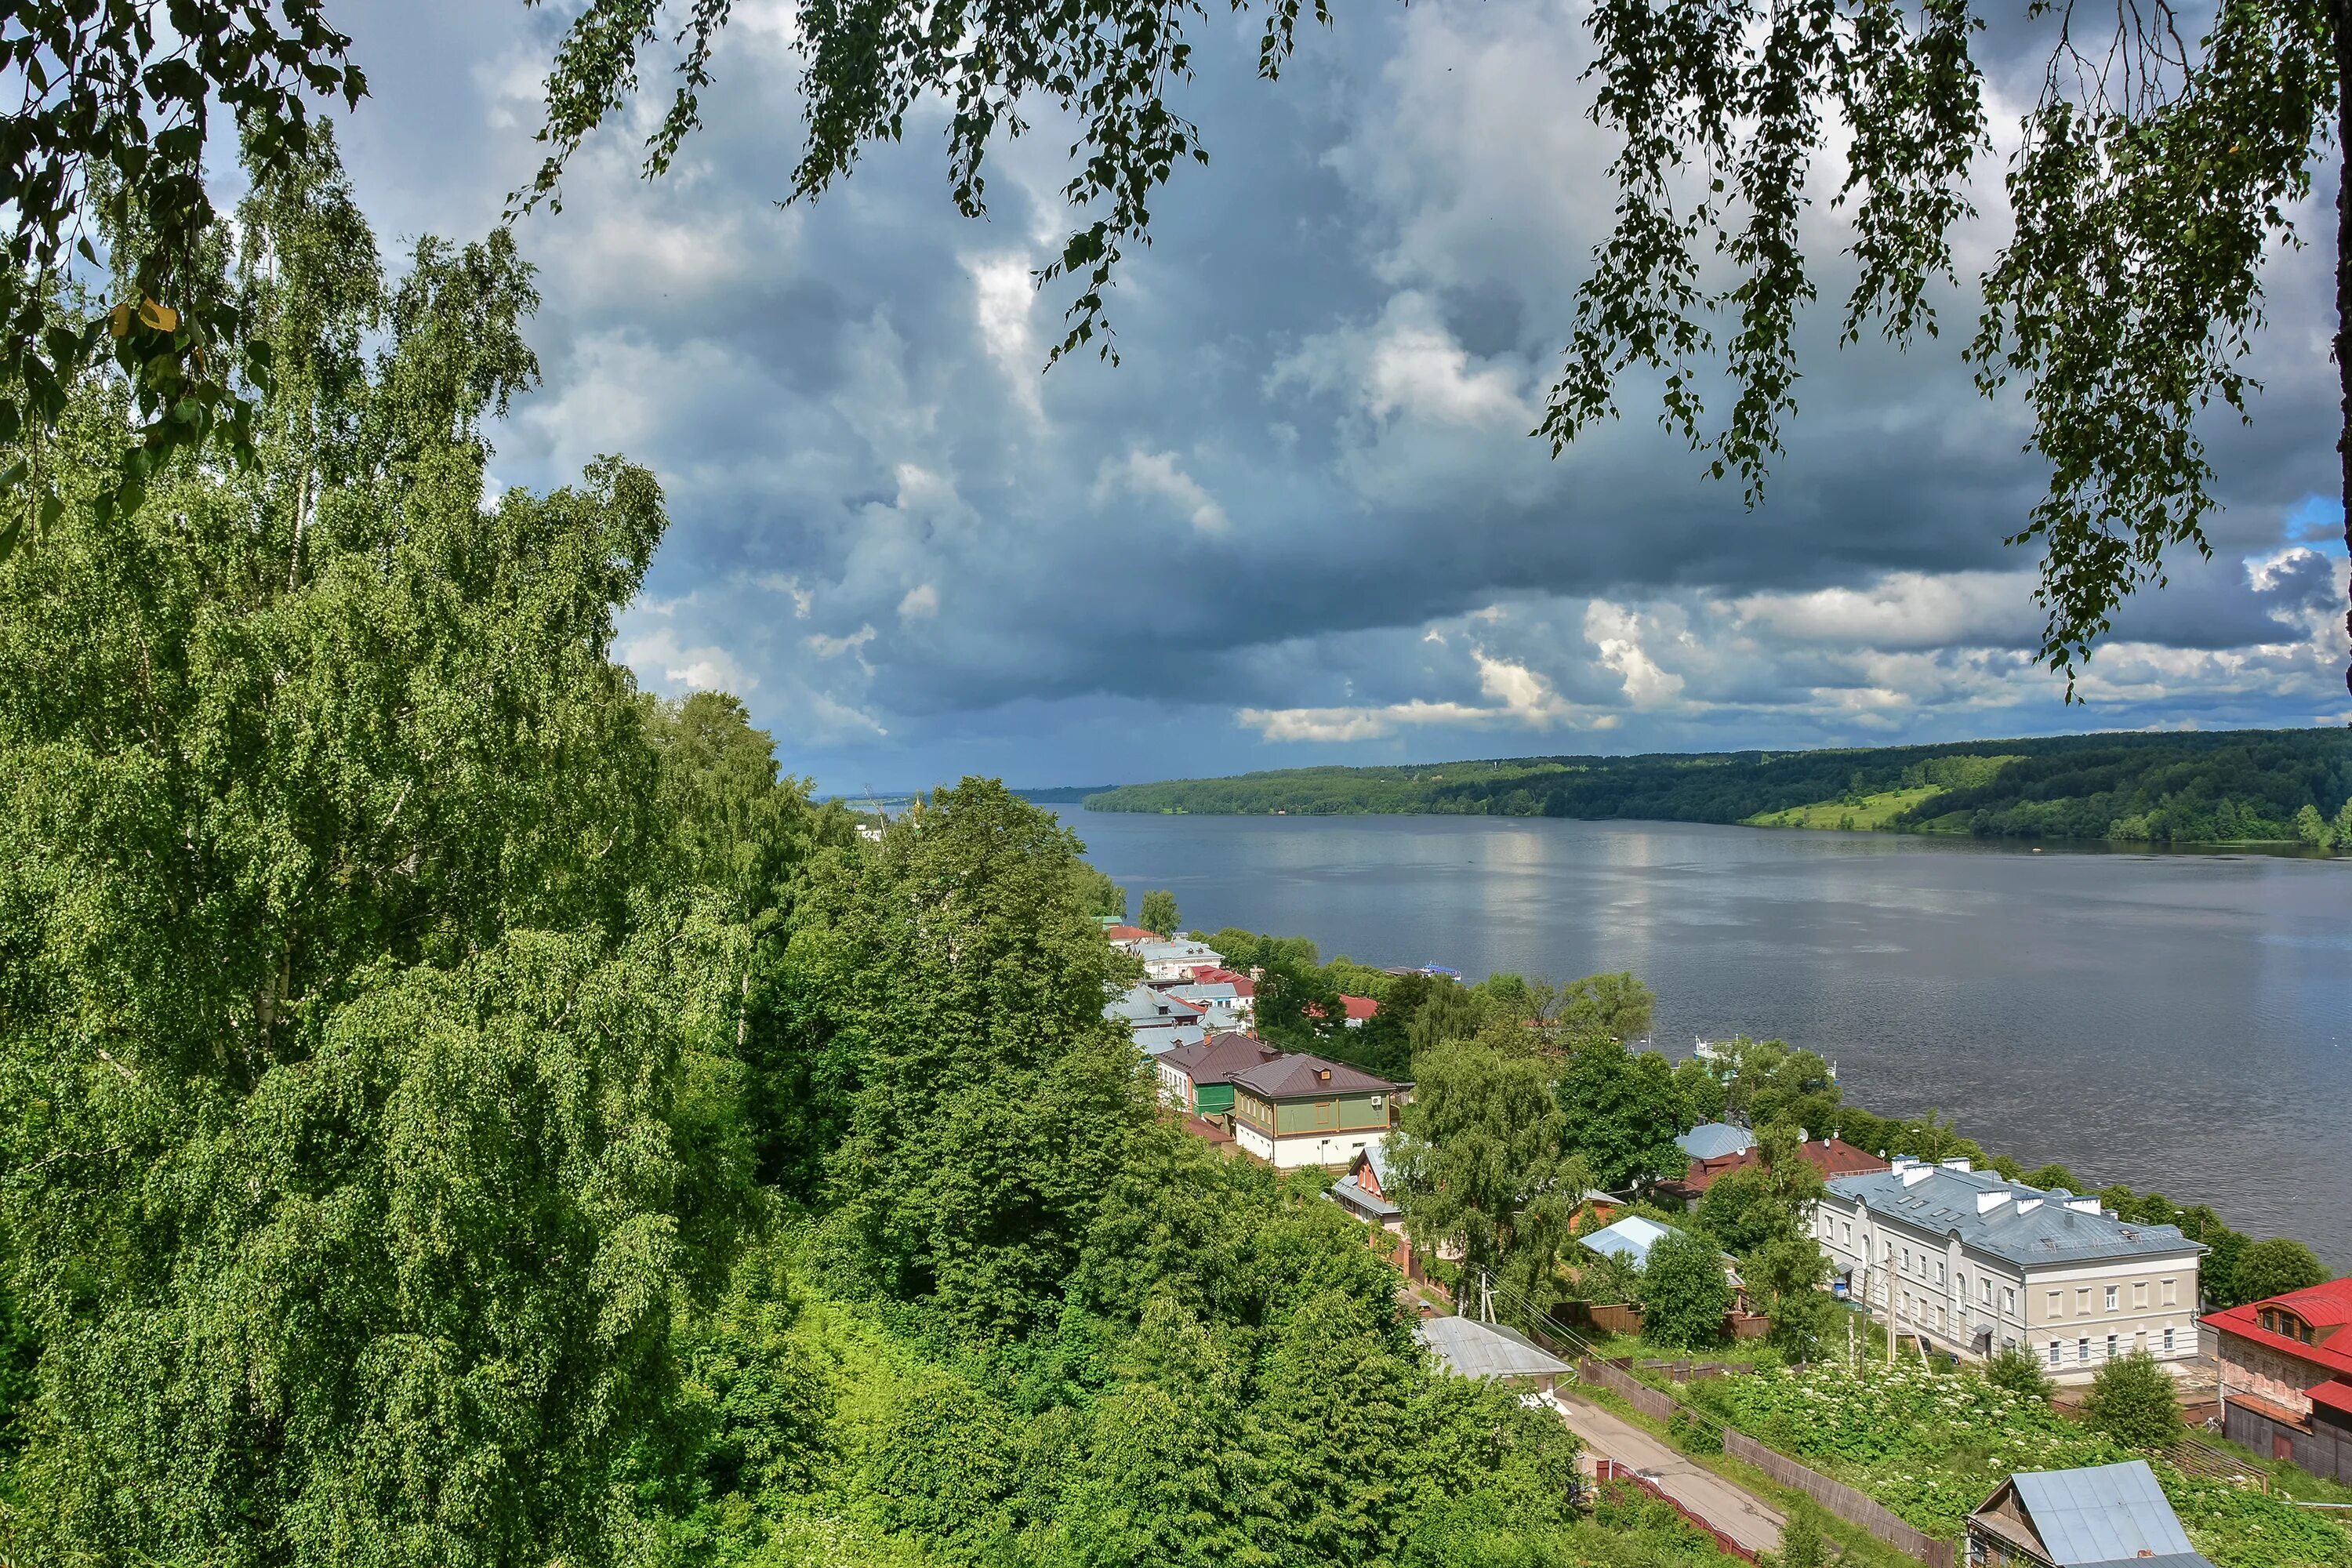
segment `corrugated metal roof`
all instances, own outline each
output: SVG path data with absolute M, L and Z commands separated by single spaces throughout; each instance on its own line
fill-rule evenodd
M 2017 1474 L 2011 1479 L 2032 1527 L 2060 1568 L 2142 1558 L 2142 1554 L 2195 1556 L 2194 1551 L 2147 1462 L 2137 1460 L 2102 1467 Z
M 1675 1139 L 1677 1147 L 1692 1159 L 1714 1159 L 1738 1152 L 1752 1146 L 1754 1140 L 1746 1130 L 1725 1123 L 1711 1122 L 1700 1124 Z
M 1461 1376 L 1477 1378 L 1553 1376 L 1568 1371 L 1568 1364 L 1511 1330 L 1459 1317 L 1438 1317 L 1423 1321 L 1415 1327 L 1415 1337 L 1444 1367 Z
M 1673 1231 L 1668 1227 L 1639 1215 L 1628 1215 L 1581 1237 L 1586 1247 L 1599 1253 L 1626 1260 L 1637 1268 L 1644 1266 L 1650 1250 Z

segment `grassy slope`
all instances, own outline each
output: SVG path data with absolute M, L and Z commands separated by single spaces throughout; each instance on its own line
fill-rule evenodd
M 1885 791 L 1862 797 L 1857 805 L 1838 799 L 1759 815 L 1745 819 L 1745 825 L 1752 826 L 1864 831 L 1881 830 L 1889 827 L 1897 815 L 1912 810 L 1946 791 L 1941 785 Z

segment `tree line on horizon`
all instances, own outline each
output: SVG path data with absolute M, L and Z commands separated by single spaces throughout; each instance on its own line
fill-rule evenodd
M 1890 818 L 1892 830 L 2011 837 L 2166 843 L 2302 842 L 2326 847 L 2352 843 L 2352 731 L 2329 730 L 2101 734 L 1866 749 L 1508 759 L 1398 766 L 1327 766 L 1120 786 L 1087 796 L 1087 808 L 1099 811 L 1306 815 L 1431 814 L 1740 823 L 1772 813 L 1925 787 L 1935 793 Z

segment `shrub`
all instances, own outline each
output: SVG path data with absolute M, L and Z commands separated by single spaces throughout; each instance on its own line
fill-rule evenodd
M 1715 1247 L 1696 1237 L 1676 1231 L 1657 1243 L 1649 1253 L 1641 1279 L 1641 1302 L 1644 1314 L 1644 1337 L 1662 1345 L 1679 1349 L 1715 1345 L 1724 1339 L 1723 1319 L 1732 1305 L 1732 1293 Z
M 1719 1453 L 1723 1447 L 1722 1431 L 1715 1423 L 1685 1407 L 1678 1406 L 1668 1421 L 1668 1433 L 1675 1442 L 1686 1452 L 1696 1454 Z
M 2184 1429 L 2173 1381 L 2147 1352 L 2136 1351 L 2102 1366 L 2084 1404 L 2085 1424 L 2126 1447 L 2147 1449 L 2158 1448 L 2179 1438 Z
M 2029 1353 L 2016 1347 L 2010 1347 L 2000 1352 L 1987 1363 L 1984 1370 L 1987 1379 L 1996 1386 L 2021 1396 L 2047 1402 L 2054 1391 L 2039 1363 Z

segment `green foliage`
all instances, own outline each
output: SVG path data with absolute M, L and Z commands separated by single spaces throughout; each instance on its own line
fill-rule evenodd
M 1619 1192 L 1636 1183 L 1682 1175 L 1688 1161 L 1673 1140 L 1691 1123 L 1671 1067 L 1655 1052 L 1633 1053 L 1615 1038 L 1597 1037 L 1571 1044 L 1559 1064 L 1557 1095 L 1565 1118 L 1564 1146 L 1585 1161 L 1599 1186 Z
M 1394 1145 L 1397 1199 L 1414 1245 L 1433 1253 L 1444 1243 L 1462 1247 L 1461 1266 L 1467 1275 L 1488 1274 L 1538 1310 L 1560 1299 L 1559 1264 L 1572 1239 L 1571 1227 L 1590 1172 L 1562 1146 L 1566 1120 L 1552 1091 L 1550 1064 L 1542 1058 L 1509 1053 L 1483 1039 L 1438 1045 L 1414 1059 L 1415 1090 Z
M 2271 1238 L 2251 1243 L 2234 1261 L 2231 1281 L 2232 1292 L 2242 1302 L 2254 1301 L 2326 1282 L 2331 1276 L 2307 1245 L 2290 1238 Z
M 845 1137 L 828 1163 L 839 1225 L 856 1234 L 864 1264 L 900 1299 L 929 1298 L 953 1319 L 995 1332 L 1034 1322 L 1070 1267 L 1106 1184 L 1120 1165 L 1129 1135 L 1150 1116 L 1131 1041 L 1101 1014 L 1112 953 L 1072 893 L 1077 843 L 1047 815 L 992 781 L 968 780 L 895 821 L 872 853 L 835 856 L 821 865 L 797 910 L 790 951 L 799 986 L 820 991 L 825 1041 L 847 1058 L 853 1080 Z
M 1983 1375 L 1994 1385 L 2020 1397 L 2047 1402 L 2055 1390 L 2039 1362 L 2029 1352 L 2016 1346 L 2006 1346 L 1986 1363 Z
M 1173 893 L 1165 889 L 1153 889 L 1144 893 L 1139 916 L 1139 922 L 1143 928 L 1163 938 L 1171 936 L 1180 929 L 1181 920 Z
M 1936 790 L 1885 823 L 1890 828 L 1997 837 L 2189 842 L 2297 839 L 2300 809 L 2334 820 L 2352 805 L 2352 740 L 2338 730 L 2059 737 L 2000 742 L 1999 768 L 1977 768 L 1985 742 L 1869 750 L 1524 759 L 1415 767 L 1319 767 L 1117 788 L 1087 797 L 1092 810 L 1323 814 L 1401 812 L 1736 823 L 1861 792 L 1874 796 L 1928 778 Z
M 1769 1370 L 1722 1383 L 1735 1424 L 1759 1439 L 1863 1490 L 1907 1521 L 1942 1539 L 1958 1539 L 1964 1519 L 2000 1481 L 2014 1471 L 2096 1466 L 2136 1456 L 2099 1432 L 2060 1417 L 2043 1399 L 2002 1389 L 1974 1370 L 1937 1374 L 1909 1362 L 1856 1367 L 1828 1360 L 1798 1371 Z M 2342 1568 L 2352 1563 L 2352 1533 L 2275 1497 L 2221 1482 L 2187 1477 L 2159 1459 L 2153 1462 L 2159 1481 L 2198 1549 L 2221 1568 Z
M 1826 1568 L 1828 1558 L 1822 1534 L 1822 1510 L 1809 1498 L 1801 1496 L 1788 1509 L 1783 1526 L 1780 1551 L 1771 1557 L 1772 1568 Z
M 2083 1405 L 2085 1423 L 2126 1447 L 2155 1450 L 2178 1438 L 2184 1431 L 2175 1384 L 2160 1364 L 2144 1351 L 2135 1351 L 2102 1365 Z
M 79 474 L 44 461 L 0 469 L 0 504 L 16 515 L 0 529 L 0 559 L 22 540 L 27 520 L 45 536 L 76 500 L 110 512 L 136 510 L 151 479 L 215 441 L 241 468 L 256 462 L 257 398 L 272 389 L 272 334 L 218 276 L 222 238 L 203 166 L 216 102 L 230 106 L 257 185 L 286 176 L 323 140 L 310 108 L 315 97 L 356 107 L 367 83 L 315 0 L 262 8 L 228 0 L 176 0 L 161 27 L 152 5 L 43 0 L 10 7 L 8 38 L 24 89 L 7 113 L 0 194 L 12 216 L 0 276 L 0 329 L 8 372 L 0 388 L 0 443 L 26 433 L 37 448 L 66 421 L 75 389 L 91 371 L 104 372 L 121 400 L 129 438 Z M 76 267 L 75 256 L 119 279 L 119 304 L 81 312 L 62 310 L 53 281 Z
M 1717 1424 L 1683 1405 L 1677 1405 L 1667 1423 L 1668 1435 L 1675 1444 L 1689 1454 L 1719 1454 L 1723 1448 L 1722 1431 Z
M 1128 917 L 1129 897 L 1126 889 L 1089 863 L 1081 860 L 1074 867 L 1073 875 L 1080 907 L 1088 914 L 1112 917 L 1123 921 Z
M 1639 1299 L 1644 1316 L 1643 1337 L 1670 1349 L 1696 1349 L 1724 1342 L 1724 1317 L 1734 1306 L 1733 1293 L 1716 1247 L 1705 1238 L 1675 1230 L 1652 1247 L 1641 1272 Z

